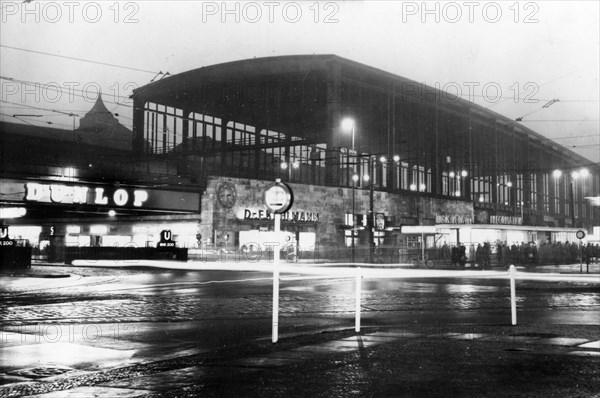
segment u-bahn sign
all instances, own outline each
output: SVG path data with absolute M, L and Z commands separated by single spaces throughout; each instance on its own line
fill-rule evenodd
M 276 182 L 276 183 L 265 190 L 263 196 L 264 202 L 268 209 L 272 212 L 278 214 L 286 213 L 285 212 L 290 209 L 293 203 L 293 194 L 290 188 L 285 184 L 280 182 Z
M 586 234 L 585 233 L 583 230 L 578 230 L 576 233 L 576 237 L 581 240 L 582 239 L 584 238 Z

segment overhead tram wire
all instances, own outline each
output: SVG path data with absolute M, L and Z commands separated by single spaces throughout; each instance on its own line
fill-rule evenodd
M 59 113 L 61 115 L 54 115 L 57 116 L 62 115 L 81 118 L 82 117 L 79 113 L 85 114 L 91 112 L 88 110 L 79 110 L 73 111 L 52 109 L 36 107 L 31 105 L 0 100 L 1 103 L 12 104 L 17 106 L 5 107 L 2 108 L 9 109 L 17 109 L 28 108 L 55 113 Z M 117 104 L 110 112 L 116 116 L 130 120 L 133 120 L 133 118 L 117 113 L 112 112 L 119 106 L 127 106 L 126 104 L 116 103 Z M 48 116 L 54 116 L 52 115 L 45 115 Z
M 21 109 L 25 108 L 32 109 L 49 112 L 57 113 L 57 115 L 39 115 L 45 117 L 57 116 L 61 116 L 76 117 L 81 118 L 84 116 L 71 112 L 66 112 L 58 110 L 36 107 L 31 105 L 14 103 L 13 102 L 0 100 L 0 102 L 14 105 L 18 105 L 20 107 L 11 107 L 9 108 Z M 60 125 L 70 127 L 63 124 L 49 122 L 42 122 L 47 124 Z M 122 115 L 118 116 L 131 120 L 133 119 Z M 80 112 L 86 113 L 89 111 L 77 111 Z M 129 126 L 125 124 L 121 122 L 122 125 Z
M 98 61 L 81 58 L 62 55 L 33 50 L 0 44 L 0 47 L 14 50 L 32 53 L 43 55 L 51 56 L 65 59 L 74 60 L 82 62 L 86 62 L 100 65 L 113 67 L 131 70 L 155 75 L 159 72 L 132 67 L 131 67 Z
M 45 111 L 62 114 L 62 115 L 74 117 L 81 117 L 81 116 L 74 113 L 69 113 L 62 111 L 57 110 L 38 107 L 26 104 L 21 104 L 8 101 L 1 100 L 0 102 L 15 105 L 17 105 L 28 108 L 33 109 Z
M 521 120 L 519 121 L 523 123 L 530 122 L 596 122 L 600 121 L 600 119 L 560 119 L 556 120 L 550 119 L 533 119 L 531 120 Z
M 541 84 L 537 85 L 537 88 L 542 87 L 561 79 L 571 75 L 584 69 L 597 65 L 597 63 L 592 63 L 588 65 L 569 72 L 565 74 L 559 76 Z M 486 108 L 486 109 L 490 109 L 492 107 L 501 103 L 503 103 L 510 99 L 515 97 L 506 97 L 506 98 L 500 101 L 493 103 L 487 107 Z M 517 93 L 520 99 L 520 95 L 524 93 L 527 90 L 519 90 Z M 570 102 L 576 102 L 574 101 L 567 101 Z M 566 101 L 560 101 L 563 102 L 568 102 Z M 595 101 L 593 102 L 597 102 L 599 101 Z
M 75 92 L 85 92 L 81 89 L 69 89 L 54 85 L 31 81 L 13 78 L 0 75 L 0 79 L 20 83 L 32 86 L 40 86 L 46 89 L 53 90 L 64 94 L 73 95 L 86 99 L 91 98 L 87 95 L 81 94 L 75 94 Z M 103 99 L 103 102 L 108 103 L 115 104 L 127 107 L 132 107 L 134 106 Z M 127 96 L 117 95 L 113 95 L 113 96 L 125 100 L 130 98 Z

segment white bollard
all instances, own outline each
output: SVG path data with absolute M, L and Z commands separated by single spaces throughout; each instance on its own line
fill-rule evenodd
M 516 290 L 515 285 L 516 269 L 514 265 L 510 265 L 509 270 L 510 283 L 511 299 L 511 316 L 512 324 L 513 326 L 517 324 L 516 301 Z
M 357 267 L 356 272 L 355 301 L 355 330 L 357 333 L 360 332 L 360 319 L 361 313 L 360 315 L 361 307 L 361 281 L 362 277 L 360 267 Z

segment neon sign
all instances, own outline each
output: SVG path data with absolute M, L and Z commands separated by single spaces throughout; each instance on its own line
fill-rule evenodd
M 121 207 L 126 206 L 141 207 L 148 199 L 148 192 L 144 190 L 128 190 L 124 188 L 118 188 L 111 192 L 105 188 L 100 187 L 92 188 L 85 186 L 70 186 L 58 184 L 26 183 L 25 188 L 26 192 L 25 197 L 25 201 L 67 204 L 83 204 Z

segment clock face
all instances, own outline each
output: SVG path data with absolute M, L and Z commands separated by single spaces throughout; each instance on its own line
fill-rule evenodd
M 223 183 L 218 186 L 217 192 L 217 198 L 220 204 L 224 207 L 229 208 L 233 207 L 236 201 L 236 192 L 234 186 L 228 183 Z

